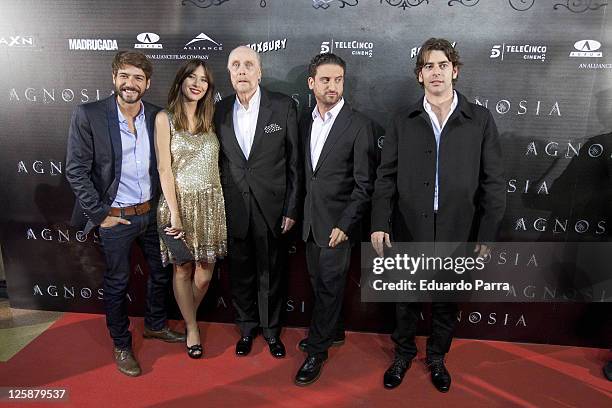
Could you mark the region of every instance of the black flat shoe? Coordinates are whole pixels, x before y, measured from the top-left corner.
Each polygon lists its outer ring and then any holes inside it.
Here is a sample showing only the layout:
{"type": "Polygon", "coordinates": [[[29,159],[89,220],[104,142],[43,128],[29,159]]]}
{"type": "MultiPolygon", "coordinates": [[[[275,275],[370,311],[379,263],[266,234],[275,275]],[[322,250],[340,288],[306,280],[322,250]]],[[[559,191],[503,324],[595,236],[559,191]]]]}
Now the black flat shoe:
{"type": "Polygon", "coordinates": [[[244,336],[237,342],[235,352],[237,356],[244,356],[248,355],[251,351],[252,348],[253,338],[252,336],[244,336]]]}
{"type": "Polygon", "coordinates": [[[323,365],[327,358],[316,356],[308,356],[298,371],[295,378],[295,384],[299,386],[305,386],[314,383],[320,377],[321,369],[323,365]]]}
{"type": "Polygon", "coordinates": [[[383,383],[385,388],[390,389],[395,388],[401,384],[405,374],[408,369],[410,368],[412,360],[407,360],[397,357],[396,357],[391,365],[386,371],[384,375],[383,383]]]}
{"type": "MultiPolygon", "coordinates": [[[[197,344],[190,346],[186,345],[187,353],[190,358],[194,359],[198,359],[202,357],[203,355],[203,348],[201,344],[197,344]]],[[[198,326],[198,333],[200,333],[200,330],[198,326]]],[[[186,328],[186,330],[186,336],[188,333],[186,328]]]]}
{"type": "Polygon", "coordinates": [[[444,364],[444,359],[433,359],[427,361],[427,365],[431,373],[431,378],[432,382],[438,391],[445,393],[449,391],[451,383],[451,377],[444,364]]]}
{"type": "Polygon", "coordinates": [[[286,354],[286,352],[285,347],[280,338],[281,337],[273,337],[266,339],[267,343],[268,343],[270,352],[273,357],[278,358],[284,358],[286,354]]]}

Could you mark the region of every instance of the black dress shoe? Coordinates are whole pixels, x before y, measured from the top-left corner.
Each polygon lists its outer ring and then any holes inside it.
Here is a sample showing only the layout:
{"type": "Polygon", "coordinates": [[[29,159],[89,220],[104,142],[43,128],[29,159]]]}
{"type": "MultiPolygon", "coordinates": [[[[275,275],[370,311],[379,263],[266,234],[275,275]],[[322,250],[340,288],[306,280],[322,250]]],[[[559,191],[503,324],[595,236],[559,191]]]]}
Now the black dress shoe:
{"type": "Polygon", "coordinates": [[[319,378],[321,371],[322,366],[326,360],[326,357],[316,356],[308,356],[298,371],[295,378],[295,384],[299,386],[305,386],[313,383],[319,378]]]}
{"type": "Polygon", "coordinates": [[[280,338],[281,337],[272,337],[266,339],[267,343],[268,343],[270,352],[273,357],[278,358],[284,358],[286,354],[286,352],[285,347],[280,338]]]}
{"type": "Polygon", "coordinates": [[[402,381],[407,370],[410,368],[412,360],[407,360],[399,357],[395,357],[394,361],[389,368],[385,372],[383,381],[384,387],[388,389],[392,389],[400,385],[402,381]]]}
{"type": "Polygon", "coordinates": [[[235,351],[237,356],[244,356],[248,355],[251,351],[252,348],[253,338],[252,336],[244,336],[237,342],[235,351]]]}
{"type": "Polygon", "coordinates": [[[605,377],[610,381],[612,381],[612,360],[610,361],[608,361],[606,365],[603,368],[603,372],[605,377]]]}
{"type": "MultiPolygon", "coordinates": [[[[332,342],[332,346],[336,347],[339,346],[343,345],[345,342],[345,334],[343,333],[340,335],[336,336],[332,342]]],[[[308,342],[307,343],[308,338],[304,338],[298,343],[298,347],[301,351],[306,352],[306,350],[308,342]]]]}
{"type": "Polygon", "coordinates": [[[146,327],[144,328],[143,337],[146,339],[156,339],[171,343],[182,342],[186,342],[186,334],[182,333],[171,330],[168,325],[160,330],[151,330],[146,327]]]}
{"type": "Polygon", "coordinates": [[[427,361],[427,365],[431,373],[431,378],[432,382],[437,389],[441,392],[448,392],[450,388],[451,382],[451,377],[444,364],[444,359],[432,359],[427,361]]]}

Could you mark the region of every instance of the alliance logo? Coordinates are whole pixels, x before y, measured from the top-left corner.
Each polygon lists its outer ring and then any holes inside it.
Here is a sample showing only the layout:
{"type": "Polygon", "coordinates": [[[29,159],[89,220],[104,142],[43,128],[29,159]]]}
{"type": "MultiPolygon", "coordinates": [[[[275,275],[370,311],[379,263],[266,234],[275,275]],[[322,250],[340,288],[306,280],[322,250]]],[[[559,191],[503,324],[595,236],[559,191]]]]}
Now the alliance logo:
{"type": "Polygon", "coordinates": [[[107,51],[118,50],[118,45],[116,40],[112,39],[68,39],[69,47],[70,50],[98,51],[107,51]]]}
{"type": "Polygon", "coordinates": [[[201,33],[184,45],[184,50],[192,50],[215,51],[219,51],[223,50],[222,44],[216,41],[206,34],[205,33],[201,33]],[[214,45],[204,45],[204,43],[210,43],[214,45]],[[191,45],[197,43],[201,43],[197,45],[191,45]]]}
{"type": "Polygon", "coordinates": [[[36,47],[36,42],[34,36],[22,36],[18,35],[16,36],[0,37],[0,47],[21,48],[32,48],[36,47]]]}
{"type": "Polygon", "coordinates": [[[502,61],[510,55],[515,54],[522,54],[522,60],[538,60],[544,62],[546,59],[547,45],[541,45],[519,44],[518,45],[502,43],[504,44],[493,45],[491,50],[490,59],[498,59],[502,61]]]}
{"type": "Polygon", "coordinates": [[[338,51],[336,50],[351,50],[351,55],[358,56],[363,56],[371,58],[373,55],[373,49],[374,45],[373,42],[352,40],[354,41],[335,41],[332,39],[329,41],[325,41],[321,43],[320,53],[333,53],[338,51]]]}
{"type": "Polygon", "coordinates": [[[164,45],[156,43],[160,40],[160,36],[158,34],[149,32],[145,32],[137,35],[137,39],[139,43],[134,44],[134,48],[141,49],[162,49],[164,45]]]}
{"type": "Polygon", "coordinates": [[[250,48],[259,53],[264,53],[270,51],[276,51],[281,50],[286,48],[287,38],[280,40],[275,40],[256,43],[249,44],[245,45],[250,48]]]}
{"type": "Polygon", "coordinates": [[[603,56],[602,52],[597,50],[601,48],[601,43],[597,41],[593,40],[579,40],[574,45],[575,51],[570,52],[569,57],[593,57],[598,58],[603,56]]]}

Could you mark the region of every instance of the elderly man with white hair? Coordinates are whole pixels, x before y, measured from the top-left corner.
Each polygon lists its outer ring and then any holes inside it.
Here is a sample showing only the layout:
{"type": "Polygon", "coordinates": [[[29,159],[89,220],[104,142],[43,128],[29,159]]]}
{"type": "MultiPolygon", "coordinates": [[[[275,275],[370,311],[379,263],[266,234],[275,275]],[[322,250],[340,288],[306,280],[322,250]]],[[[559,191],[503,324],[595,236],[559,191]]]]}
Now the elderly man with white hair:
{"type": "Polygon", "coordinates": [[[285,95],[268,91],[260,86],[262,71],[259,55],[253,50],[245,46],[239,46],[230,53],[227,66],[235,93],[218,102],[215,117],[215,126],[221,146],[220,162],[221,180],[224,192],[227,217],[229,269],[233,304],[236,314],[236,322],[242,335],[236,346],[236,355],[245,356],[250,353],[253,340],[261,329],[273,356],[279,358],[285,357],[285,348],[280,338],[280,316],[282,307],[281,278],[286,265],[283,260],[287,254],[284,236],[294,225],[298,211],[298,139],[295,101],[285,95]]]}

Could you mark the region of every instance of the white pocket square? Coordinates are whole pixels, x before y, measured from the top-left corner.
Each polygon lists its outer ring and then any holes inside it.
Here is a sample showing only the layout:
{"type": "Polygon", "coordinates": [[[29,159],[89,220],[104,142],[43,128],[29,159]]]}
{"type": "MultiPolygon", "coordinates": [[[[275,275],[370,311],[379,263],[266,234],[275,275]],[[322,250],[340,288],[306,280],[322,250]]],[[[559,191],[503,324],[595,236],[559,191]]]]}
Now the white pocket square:
{"type": "Polygon", "coordinates": [[[270,124],[264,127],[264,132],[267,134],[272,133],[283,129],[277,124],[275,123],[272,124],[270,124]]]}

